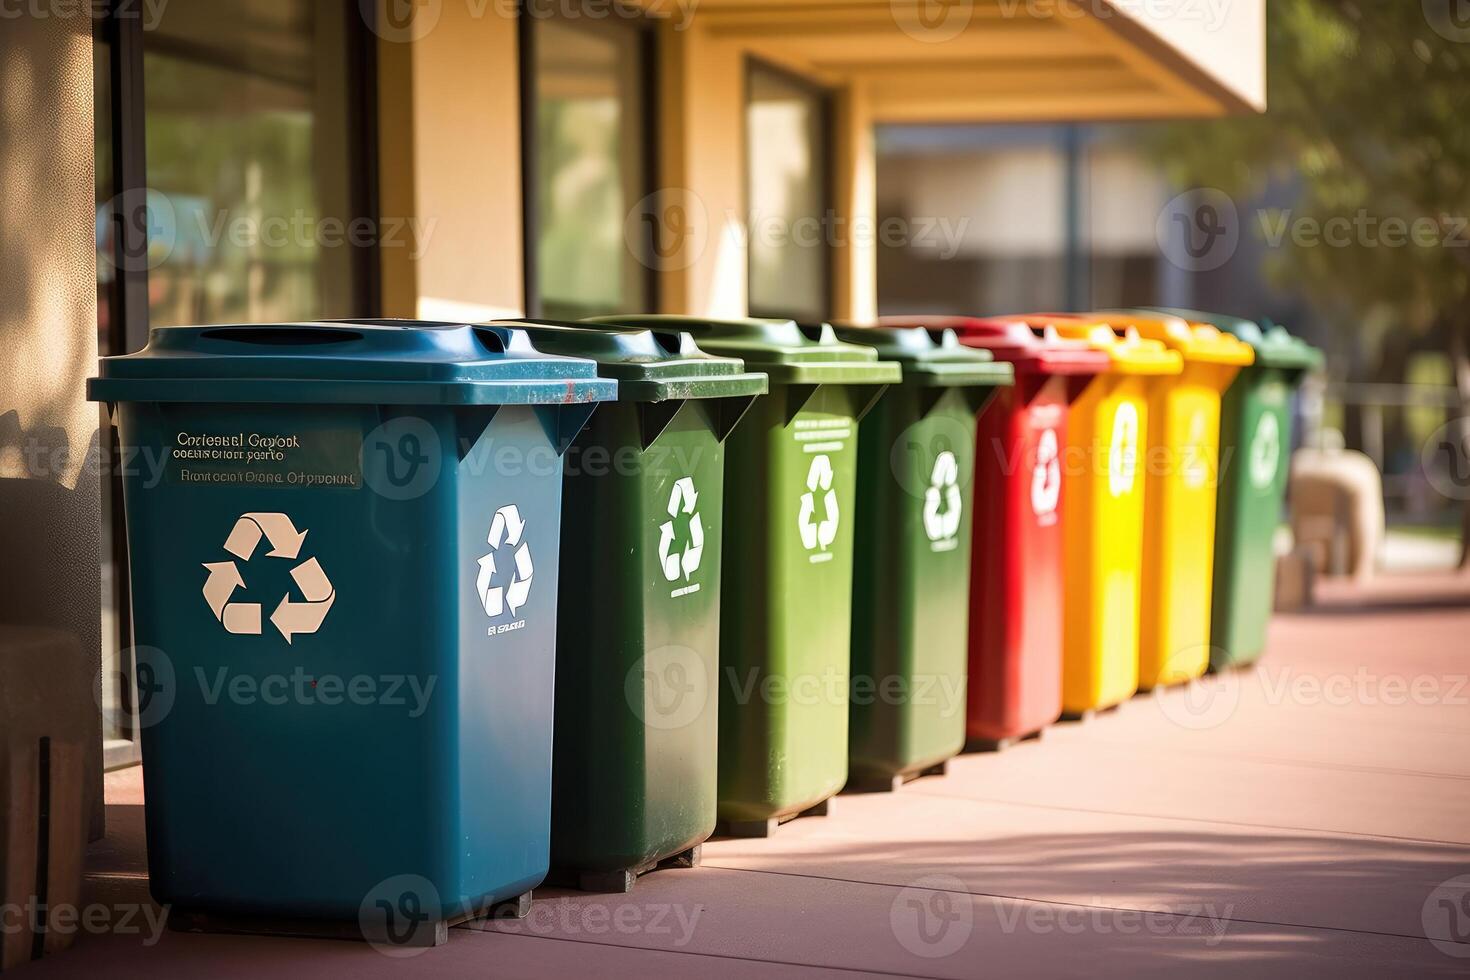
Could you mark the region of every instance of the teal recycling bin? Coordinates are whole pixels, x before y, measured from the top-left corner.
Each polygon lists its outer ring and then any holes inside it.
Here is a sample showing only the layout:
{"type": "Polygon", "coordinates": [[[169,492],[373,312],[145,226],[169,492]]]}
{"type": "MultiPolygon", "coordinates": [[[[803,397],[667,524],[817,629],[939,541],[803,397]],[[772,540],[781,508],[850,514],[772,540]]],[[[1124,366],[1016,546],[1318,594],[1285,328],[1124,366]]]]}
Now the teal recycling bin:
{"type": "Polygon", "coordinates": [[[150,882],[155,899],[194,921],[223,921],[222,929],[286,920],[299,932],[355,920],[366,938],[410,945],[443,940],[445,925],[513,899],[518,908],[548,870],[554,675],[563,453],[598,401],[615,397],[616,382],[598,377],[592,361],[545,355],[511,326],[375,321],[155,328],[144,351],[103,360],[88,397],[113,404],[127,467],[123,482],[138,663],[150,882]]]}
{"type": "Polygon", "coordinates": [[[746,372],[741,359],[705,354],[686,331],[600,328],[531,321],[526,328],[539,350],[594,359],[601,374],[619,381],[619,401],[601,405],[568,452],[563,511],[563,543],[552,816],[552,880],[596,891],[627,892],[641,873],[662,865],[693,867],[716,822],[720,598],[726,438],[768,383],[765,374],[746,372]],[[590,544],[597,559],[584,560],[590,544]]]}

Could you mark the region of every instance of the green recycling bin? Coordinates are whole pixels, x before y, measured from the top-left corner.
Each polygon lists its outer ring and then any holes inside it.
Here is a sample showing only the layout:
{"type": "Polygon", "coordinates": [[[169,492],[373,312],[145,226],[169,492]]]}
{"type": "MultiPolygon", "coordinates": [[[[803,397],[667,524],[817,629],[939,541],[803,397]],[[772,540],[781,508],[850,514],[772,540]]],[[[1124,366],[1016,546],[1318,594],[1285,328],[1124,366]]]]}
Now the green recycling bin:
{"type": "Polygon", "coordinates": [[[977,416],[1001,386],[1013,384],[1014,369],[987,351],[962,346],[953,330],[880,327],[838,327],[839,339],[876,348],[881,358],[901,364],[904,382],[888,388],[860,424],[849,722],[849,789],[890,790],[919,775],[943,772],[946,761],[962,749],[966,740],[967,646],[977,416]]]}
{"type": "Polygon", "coordinates": [[[901,379],[899,365],[881,361],[875,348],[841,342],[830,326],[801,327],[789,320],[715,321],[684,317],[635,316],[600,318],[599,322],[691,332],[705,352],[744,359],[748,367],[769,374],[771,393],[758,399],[727,443],[726,477],[741,490],[726,497],[720,656],[718,817],[730,835],[767,836],[782,821],[807,813],[826,813],[827,800],[846,783],[854,517],[859,421],[887,385],[901,379]]]}
{"type": "Polygon", "coordinates": [[[628,892],[639,874],[661,865],[693,867],[716,822],[720,590],[725,454],[723,442],[757,396],[767,391],[766,375],[745,371],[740,359],[706,355],[685,331],[594,328],[538,320],[505,324],[528,333],[539,351],[594,360],[602,376],[618,380],[619,401],[603,404],[567,452],[563,505],[551,849],[553,880],[593,891],[628,892]]]}
{"type": "Polygon", "coordinates": [[[1210,668],[1217,670],[1254,663],[1264,651],[1274,594],[1275,560],[1272,541],[1280,519],[1289,472],[1292,394],[1306,373],[1322,365],[1322,353],[1277,325],[1264,329],[1254,321],[1197,311],[1167,309],[1168,313],[1216,327],[1250,344],[1255,350],[1255,364],[1244,368],[1226,391],[1222,404],[1220,446],[1221,460],[1215,533],[1210,668]]]}

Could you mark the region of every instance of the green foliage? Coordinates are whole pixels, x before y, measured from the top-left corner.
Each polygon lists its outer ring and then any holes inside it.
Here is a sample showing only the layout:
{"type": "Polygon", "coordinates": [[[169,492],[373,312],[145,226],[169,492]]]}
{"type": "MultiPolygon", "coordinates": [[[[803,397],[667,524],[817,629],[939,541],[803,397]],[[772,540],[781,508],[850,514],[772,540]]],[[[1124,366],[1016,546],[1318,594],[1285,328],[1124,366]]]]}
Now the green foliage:
{"type": "MultiPolygon", "coordinates": [[[[1268,273],[1275,282],[1297,288],[1326,308],[1353,308],[1353,323],[1376,321],[1390,327],[1424,330],[1442,322],[1462,331],[1470,326],[1470,90],[1470,26],[1458,31],[1446,14],[1436,17],[1437,0],[1272,0],[1268,5],[1268,111],[1262,116],[1164,126],[1148,140],[1172,180],[1182,186],[1215,186],[1243,202],[1270,184],[1285,182],[1300,190],[1288,216],[1241,213],[1244,231],[1272,242],[1271,229],[1323,227],[1329,219],[1347,219],[1352,229],[1334,243],[1294,240],[1290,233],[1268,249],[1268,273]],[[1418,220],[1419,239],[1392,246],[1396,227],[1413,230],[1418,220]]],[[[1437,3],[1447,11],[1457,0],[1437,3]]]]}

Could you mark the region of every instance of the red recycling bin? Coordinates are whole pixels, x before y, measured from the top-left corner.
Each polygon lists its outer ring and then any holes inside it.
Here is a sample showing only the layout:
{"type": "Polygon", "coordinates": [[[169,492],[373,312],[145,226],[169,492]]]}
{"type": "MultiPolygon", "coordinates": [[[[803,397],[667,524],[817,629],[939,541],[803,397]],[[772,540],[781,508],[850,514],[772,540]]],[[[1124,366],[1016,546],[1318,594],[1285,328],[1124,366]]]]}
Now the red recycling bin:
{"type": "Polygon", "coordinates": [[[1062,709],[1063,532],[1062,523],[1063,456],[1068,408],[1090,379],[1108,367],[1107,355],[1080,341],[1063,340],[1053,329],[1018,320],[902,317],[882,319],[884,325],[953,328],[965,345],[986,349],[1015,367],[1015,386],[1003,389],[979,418],[975,470],[975,513],[972,558],[967,735],[972,748],[997,748],[1040,731],[1058,719],[1062,709]]]}

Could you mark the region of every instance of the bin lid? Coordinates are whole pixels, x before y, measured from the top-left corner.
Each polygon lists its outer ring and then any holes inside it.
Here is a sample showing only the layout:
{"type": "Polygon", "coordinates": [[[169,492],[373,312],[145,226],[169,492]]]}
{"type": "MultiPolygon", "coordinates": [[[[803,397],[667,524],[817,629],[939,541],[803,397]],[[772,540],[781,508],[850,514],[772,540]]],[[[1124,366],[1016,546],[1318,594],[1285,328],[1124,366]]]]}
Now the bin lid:
{"type": "Polygon", "coordinates": [[[1255,352],[1257,366],[1304,370],[1312,370],[1321,366],[1323,359],[1322,351],[1290,333],[1286,328],[1279,325],[1262,325],[1247,319],[1192,310],[1160,307],[1151,309],[1183,318],[1190,321],[1211,325],[1251,345],[1255,352]]]}
{"type": "Polygon", "coordinates": [[[1182,355],[1159,340],[1143,338],[1137,330],[1130,327],[1119,333],[1101,318],[1074,314],[1046,314],[1026,314],[1017,318],[1034,328],[1053,327],[1062,338],[1084,341],[1108,356],[1111,370],[1119,374],[1164,375],[1179,374],[1183,368],[1182,355]]]}
{"type": "Polygon", "coordinates": [[[988,350],[998,359],[1010,362],[1017,374],[1092,375],[1106,370],[1109,362],[1106,355],[1082,341],[1064,339],[1051,327],[1035,329],[1020,319],[937,316],[931,317],[906,315],[879,318],[880,326],[917,327],[953,330],[963,345],[988,350]]]}
{"type": "Polygon", "coordinates": [[[1207,323],[1192,323],[1179,316],[1152,310],[1111,310],[1092,314],[1112,326],[1114,330],[1134,329],[1145,338],[1161,341],[1180,354],[1186,363],[1206,363],[1237,366],[1245,366],[1254,362],[1255,356],[1251,346],[1207,323]]]}
{"type": "Polygon", "coordinates": [[[988,349],[963,346],[954,330],[942,328],[930,330],[881,326],[838,325],[833,328],[839,340],[874,347],[883,359],[900,363],[905,383],[927,387],[1006,386],[1014,383],[1014,368],[1009,362],[998,361],[988,349]]]}
{"type": "Polygon", "coordinates": [[[500,324],[482,325],[432,321],[366,319],[285,323],[155,327],[141,352],[100,359],[99,377],[89,380],[89,398],[99,401],[402,404],[567,404],[615,399],[616,381],[598,377],[594,361],[546,354],[535,349],[526,331],[500,324]]]}
{"type": "Polygon", "coordinates": [[[582,323],[530,318],[495,322],[525,332],[540,352],[591,359],[597,363],[600,375],[617,380],[619,401],[654,401],[760,395],[769,389],[765,373],[746,371],[742,359],[712,355],[702,350],[688,331],[598,327],[582,323]]]}
{"type": "Polygon", "coordinates": [[[794,384],[889,384],[902,380],[899,365],[881,360],[873,347],[840,341],[829,324],[803,328],[790,319],[741,319],[723,320],[674,315],[642,314],[590,318],[583,322],[664,331],[684,331],[693,335],[701,349],[710,353],[743,359],[747,367],[769,374],[771,383],[794,384]]]}

